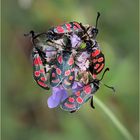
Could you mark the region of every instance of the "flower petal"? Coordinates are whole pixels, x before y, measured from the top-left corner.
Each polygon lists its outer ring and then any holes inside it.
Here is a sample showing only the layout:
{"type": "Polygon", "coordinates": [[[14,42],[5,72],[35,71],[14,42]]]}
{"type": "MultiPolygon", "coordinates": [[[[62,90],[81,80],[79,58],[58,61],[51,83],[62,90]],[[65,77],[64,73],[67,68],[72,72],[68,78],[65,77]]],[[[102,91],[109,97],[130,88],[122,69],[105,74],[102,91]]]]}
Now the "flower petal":
{"type": "Polygon", "coordinates": [[[58,106],[59,105],[61,101],[65,100],[68,96],[68,94],[66,90],[61,86],[56,86],[58,87],[53,87],[52,90],[52,96],[49,97],[47,103],[48,103],[48,107],[50,108],[54,108],[58,106]]]}
{"type": "Polygon", "coordinates": [[[78,82],[74,82],[72,88],[73,93],[74,93],[83,88],[84,85],[82,83],[78,82]]]}
{"type": "Polygon", "coordinates": [[[73,48],[78,47],[79,47],[82,42],[81,40],[77,35],[73,34],[70,38],[71,39],[71,43],[73,48]]]}

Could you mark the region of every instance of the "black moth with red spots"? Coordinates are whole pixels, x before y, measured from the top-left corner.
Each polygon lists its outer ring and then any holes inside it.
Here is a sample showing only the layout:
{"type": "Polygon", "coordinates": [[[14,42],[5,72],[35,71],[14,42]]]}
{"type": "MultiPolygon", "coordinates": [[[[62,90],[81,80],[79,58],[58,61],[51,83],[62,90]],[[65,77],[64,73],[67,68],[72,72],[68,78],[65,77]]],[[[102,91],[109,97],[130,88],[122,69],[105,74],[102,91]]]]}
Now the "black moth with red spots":
{"type": "Polygon", "coordinates": [[[87,25],[85,26],[81,23],[75,21],[63,24],[64,25],[60,25],[52,28],[47,31],[47,33],[46,33],[49,40],[55,40],[59,39],[63,37],[63,35],[68,34],[77,34],[82,40],[86,42],[92,40],[90,39],[95,39],[98,33],[97,25],[100,14],[99,11],[97,17],[96,22],[96,26],[94,26],[96,27],[87,25]]]}
{"type": "Polygon", "coordinates": [[[60,25],[56,27],[54,27],[50,29],[47,31],[47,35],[50,40],[56,40],[60,38],[62,38],[62,36],[68,33],[68,34],[72,33],[76,33],[81,34],[79,33],[83,34],[83,31],[81,27],[80,23],[76,22],[69,22],[71,23],[66,23],[62,25],[60,25]]]}
{"type": "MultiPolygon", "coordinates": [[[[76,111],[85,103],[90,99],[92,98],[94,93],[99,89],[99,81],[94,81],[94,82],[87,85],[80,89],[74,94],[70,96],[61,103],[61,105],[60,105],[62,109],[68,111],[72,113],[76,111]]],[[[93,104],[92,105],[94,108],[93,104]]]]}

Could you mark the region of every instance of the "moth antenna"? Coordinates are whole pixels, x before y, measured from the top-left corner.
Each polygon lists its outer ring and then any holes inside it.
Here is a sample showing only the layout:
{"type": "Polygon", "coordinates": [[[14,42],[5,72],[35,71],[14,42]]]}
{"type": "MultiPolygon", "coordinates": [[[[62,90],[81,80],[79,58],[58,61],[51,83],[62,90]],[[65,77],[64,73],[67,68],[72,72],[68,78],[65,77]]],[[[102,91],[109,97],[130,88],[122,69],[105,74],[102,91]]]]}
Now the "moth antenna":
{"type": "Polygon", "coordinates": [[[116,92],[115,88],[113,86],[109,86],[105,84],[103,85],[106,86],[108,88],[112,89],[114,93],[115,92],[116,92]]]}
{"type": "Polygon", "coordinates": [[[101,78],[98,80],[101,81],[103,79],[106,72],[109,71],[109,68],[106,68],[103,73],[101,78]]]}
{"type": "Polygon", "coordinates": [[[113,91],[114,92],[115,92],[115,88],[113,86],[109,86],[101,82],[102,78],[103,79],[106,72],[109,71],[109,68],[106,68],[103,73],[101,79],[99,80],[100,82],[101,83],[108,88],[112,89],[113,91]]]}
{"type": "Polygon", "coordinates": [[[99,82],[102,84],[106,87],[112,89],[114,93],[116,92],[115,88],[113,86],[109,86],[109,85],[102,83],[104,82],[99,82]]]}
{"type": "Polygon", "coordinates": [[[97,29],[98,22],[99,16],[100,18],[100,13],[98,11],[97,13],[96,24],[95,28],[97,29]]]}
{"type": "Polygon", "coordinates": [[[32,39],[35,35],[35,33],[32,29],[29,33],[24,34],[25,38],[26,36],[30,36],[31,34],[32,39]]]}
{"type": "Polygon", "coordinates": [[[35,32],[32,30],[28,33],[23,35],[26,37],[27,36],[31,36],[32,43],[35,45],[34,40],[35,39],[40,36],[43,35],[47,35],[47,33],[43,32],[44,33],[40,33],[36,35],[35,36],[35,32]]]}
{"type": "Polygon", "coordinates": [[[95,107],[93,103],[93,95],[91,98],[90,106],[94,109],[95,109],[95,107]]]}

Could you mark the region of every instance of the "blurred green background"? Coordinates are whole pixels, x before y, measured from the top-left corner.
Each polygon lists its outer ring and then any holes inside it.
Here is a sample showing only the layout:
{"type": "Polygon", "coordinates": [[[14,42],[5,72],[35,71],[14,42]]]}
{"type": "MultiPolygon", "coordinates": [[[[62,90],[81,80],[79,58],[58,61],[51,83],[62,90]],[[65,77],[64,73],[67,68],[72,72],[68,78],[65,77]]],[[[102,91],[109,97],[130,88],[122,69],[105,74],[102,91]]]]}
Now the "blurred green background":
{"type": "Polygon", "coordinates": [[[102,86],[95,96],[99,98],[116,117],[129,132],[135,140],[138,140],[138,128],[139,124],[138,119],[138,108],[139,104],[138,95],[138,28],[138,0],[117,0],[119,1],[107,0],[102,1],[96,0],[10,0],[2,0],[2,40],[1,58],[2,76],[2,100],[2,140],[69,140],[73,139],[80,140],[128,140],[105,113],[103,109],[95,102],[96,109],[92,110],[89,105],[89,103],[85,104],[78,112],[71,114],[58,109],[49,109],[46,102],[49,95],[46,91],[37,86],[33,79],[30,53],[32,48],[31,43],[29,38],[25,38],[23,34],[33,30],[37,32],[47,31],[48,28],[70,21],[78,21],[86,24],[95,25],[96,15],[98,11],[102,14],[99,21],[99,34],[97,38],[98,41],[106,58],[106,66],[110,67],[110,71],[104,78],[103,82],[110,85],[114,85],[116,89],[116,95],[112,94],[112,91],[103,86],[102,86]]]}

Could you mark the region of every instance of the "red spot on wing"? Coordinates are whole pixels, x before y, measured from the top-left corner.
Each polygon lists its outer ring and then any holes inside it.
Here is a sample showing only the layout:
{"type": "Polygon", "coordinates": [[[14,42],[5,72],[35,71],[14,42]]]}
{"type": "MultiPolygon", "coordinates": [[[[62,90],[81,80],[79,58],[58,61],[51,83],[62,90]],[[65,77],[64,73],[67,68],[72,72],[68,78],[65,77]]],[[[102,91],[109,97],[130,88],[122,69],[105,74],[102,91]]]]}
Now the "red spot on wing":
{"type": "Polygon", "coordinates": [[[52,76],[53,78],[57,76],[56,75],[55,73],[52,73],[52,76]]]}
{"type": "Polygon", "coordinates": [[[38,62],[36,58],[34,60],[34,65],[38,65],[38,62]]]}
{"type": "Polygon", "coordinates": [[[56,29],[58,33],[64,33],[64,30],[62,26],[58,26],[56,29]]]}
{"type": "Polygon", "coordinates": [[[70,75],[69,80],[73,80],[73,76],[71,76],[70,75]]]}
{"type": "Polygon", "coordinates": [[[56,80],[52,80],[52,83],[59,83],[61,81],[58,79],[54,79],[56,80]]]}
{"type": "Polygon", "coordinates": [[[65,76],[66,76],[70,75],[71,71],[70,70],[66,70],[68,71],[65,71],[65,76]]]}
{"type": "Polygon", "coordinates": [[[81,28],[81,27],[78,23],[74,22],[74,24],[77,28],[81,28]]]}
{"type": "Polygon", "coordinates": [[[48,79],[46,77],[42,77],[40,78],[42,81],[46,81],[48,79]]]}
{"type": "Polygon", "coordinates": [[[102,62],[104,59],[105,58],[102,57],[98,58],[98,62],[102,62]]]}
{"type": "Polygon", "coordinates": [[[92,57],[95,57],[100,54],[100,50],[96,49],[92,54],[92,57]]]}
{"type": "Polygon", "coordinates": [[[45,73],[44,69],[40,69],[40,73],[45,73]]]}
{"type": "Polygon", "coordinates": [[[37,78],[38,77],[40,76],[40,72],[39,71],[35,71],[34,74],[37,78]]]}
{"type": "Polygon", "coordinates": [[[80,104],[84,103],[83,102],[83,99],[80,97],[79,97],[75,100],[80,104]]]}
{"type": "Polygon", "coordinates": [[[62,56],[59,56],[57,59],[60,64],[62,64],[62,56]]]}
{"type": "Polygon", "coordinates": [[[79,91],[78,90],[75,94],[76,96],[80,96],[81,92],[79,91]]]}
{"type": "Polygon", "coordinates": [[[93,63],[96,63],[97,61],[97,59],[93,59],[93,63]]]}
{"type": "Polygon", "coordinates": [[[100,65],[101,64],[96,64],[94,67],[94,69],[97,69],[100,65]]]}
{"type": "Polygon", "coordinates": [[[90,94],[92,90],[90,85],[88,85],[83,88],[83,89],[86,94],[90,94]]]}
{"type": "Polygon", "coordinates": [[[68,61],[68,65],[72,65],[74,63],[74,59],[71,57],[68,61]]]}
{"type": "Polygon", "coordinates": [[[104,64],[103,62],[99,68],[98,68],[97,72],[99,72],[104,68],[104,64]]]}
{"type": "Polygon", "coordinates": [[[69,97],[68,100],[69,102],[73,103],[75,101],[73,97],[69,97]]]}
{"type": "Polygon", "coordinates": [[[56,73],[59,75],[61,75],[61,70],[58,68],[56,68],[56,73]]]}
{"type": "Polygon", "coordinates": [[[40,57],[36,57],[35,59],[34,57],[34,65],[42,65],[42,59],[41,61],[40,57]]]}
{"type": "Polygon", "coordinates": [[[75,108],[75,104],[72,104],[64,103],[64,107],[65,106],[68,108],[75,108]]]}
{"type": "Polygon", "coordinates": [[[66,26],[66,27],[68,31],[71,31],[71,24],[68,23],[64,25],[66,26]]]}
{"type": "Polygon", "coordinates": [[[75,31],[76,30],[79,28],[76,26],[73,27],[75,31]]]}
{"type": "Polygon", "coordinates": [[[37,83],[43,87],[47,87],[48,86],[44,83],[38,80],[37,83]]]}

